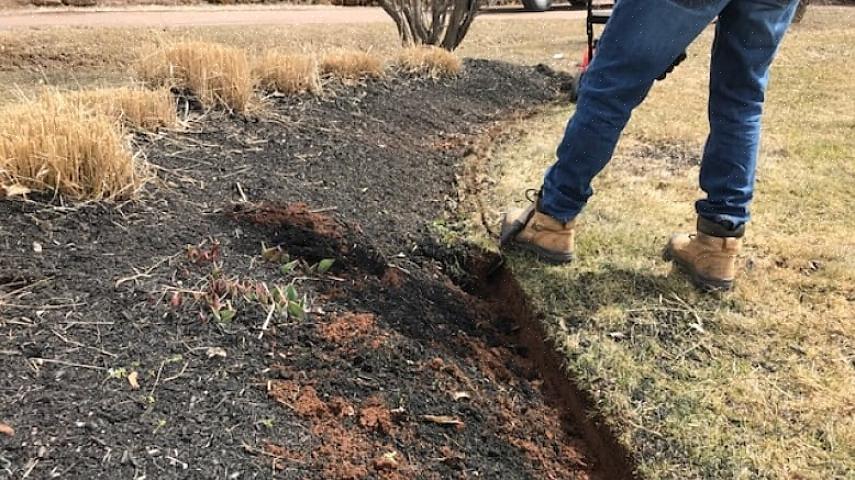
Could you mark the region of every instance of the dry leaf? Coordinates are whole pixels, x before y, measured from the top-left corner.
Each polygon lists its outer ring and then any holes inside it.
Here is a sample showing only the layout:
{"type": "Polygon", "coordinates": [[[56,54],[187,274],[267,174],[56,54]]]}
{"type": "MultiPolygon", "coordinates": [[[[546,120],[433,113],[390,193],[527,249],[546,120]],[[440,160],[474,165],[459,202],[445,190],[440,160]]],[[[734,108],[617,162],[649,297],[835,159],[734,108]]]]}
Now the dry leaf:
{"type": "Polygon", "coordinates": [[[128,375],[127,379],[129,383],[132,390],[139,390],[140,386],[138,382],[138,376],[139,376],[137,371],[133,371],[128,375]]]}
{"type": "Polygon", "coordinates": [[[219,347],[209,347],[206,352],[208,357],[208,358],[212,358],[217,357],[225,358],[227,357],[227,353],[223,348],[219,347]]]}
{"type": "Polygon", "coordinates": [[[464,422],[457,418],[452,416],[440,415],[423,415],[422,418],[423,420],[441,425],[461,427],[464,425],[464,422]]]}
{"type": "Polygon", "coordinates": [[[0,187],[7,197],[22,196],[29,194],[32,190],[22,185],[18,184],[11,185],[0,187]]]}
{"type": "Polygon", "coordinates": [[[181,305],[182,301],[182,298],[180,293],[176,291],[177,292],[173,292],[173,294],[170,300],[170,304],[173,308],[177,308],[181,305]]]}
{"type": "Polygon", "coordinates": [[[386,453],[373,461],[373,465],[374,469],[380,472],[387,472],[392,471],[398,468],[399,464],[397,458],[397,452],[393,451],[386,453]]]}
{"type": "Polygon", "coordinates": [[[12,427],[7,424],[0,422],[0,434],[2,434],[11,437],[15,435],[15,431],[12,427]]]}
{"type": "Polygon", "coordinates": [[[452,397],[454,401],[464,400],[468,400],[471,399],[471,395],[467,392],[463,391],[452,392],[452,397]]]}

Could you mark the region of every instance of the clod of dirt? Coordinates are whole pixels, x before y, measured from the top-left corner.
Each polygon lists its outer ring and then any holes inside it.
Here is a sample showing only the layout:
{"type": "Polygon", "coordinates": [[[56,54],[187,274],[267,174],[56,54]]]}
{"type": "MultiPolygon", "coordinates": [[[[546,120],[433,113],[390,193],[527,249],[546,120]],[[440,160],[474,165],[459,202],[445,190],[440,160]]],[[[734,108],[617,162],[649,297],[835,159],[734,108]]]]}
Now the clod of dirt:
{"type": "Polygon", "coordinates": [[[369,313],[345,313],[334,316],[331,322],[319,325],[318,329],[322,338],[334,344],[341,345],[350,343],[357,339],[366,337],[376,332],[375,324],[376,320],[374,315],[369,313]]]}
{"type": "Polygon", "coordinates": [[[399,288],[403,285],[406,280],[405,274],[399,269],[394,267],[390,267],[385,270],[381,280],[384,286],[391,288],[399,288]]]}
{"type": "Polygon", "coordinates": [[[397,452],[390,452],[380,457],[375,459],[372,463],[374,469],[380,472],[388,472],[396,470],[399,466],[399,462],[397,459],[397,452]]]}
{"type": "Polygon", "coordinates": [[[280,205],[268,203],[246,207],[240,204],[236,205],[234,213],[244,216],[251,221],[261,225],[280,226],[285,224],[304,229],[325,237],[341,240],[342,234],[340,225],[332,218],[322,213],[310,210],[307,204],[299,202],[290,204],[280,205]]]}
{"type": "Polygon", "coordinates": [[[305,462],[301,455],[292,452],[281,446],[268,442],[263,445],[262,450],[265,455],[271,457],[273,468],[279,470],[286,468],[291,463],[301,464],[305,462]]]}
{"type": "Polygon", "coordinates": [[[353,417],[356,413],[354,408],[347,400],[340,396],[336,396],[328,402],[328,407],[333,415],[337,417],[353,417]]]}
{"type": "Polygon", "coordinates": [[[320,446],[312,452],[312,456],[317,466],[323,470],[323,478],[334,480],[355,480],[367,477],[369,473],[367,466],[370,457],[366,458],[366,453],[372,450],[371,442],[362,436],[338,424],[315,424],[311,430],[316,439],[320,441],[320,446]]]}
{"type": "Polygon", "coordinates": [[[295,411],[302,416],[309,417],[323,418],[329,415],[330,412],[325,402],[324,402],[318,397],[317,392],[312,386],[307,386],[302,388],[294,404],[295,411]]]}
{"type": "Polygon", "coordinates": [[[321,212],[312,210],[304,203],[281,204],[269,202],[253,205],[236,204],[229,216],[238,221],[247,222],[267,232],[270,236],[270,243],[281,248],[292,257],[302,258],[312,262],[318,262],[330,259],[334,260],[332,267],[333,271],[359,268],[380,276],[386,269],[386,262],[365,236],[359,233],[358,229],[321,212]]]}
{"type": "Polygon", "coordinates": [[[372,397],[371,399],[367,400],[360,412],[360,417],[359,421],[360,425],[366,428],[378,431],[388,435],[392,429],[391,412],[385,405],[382,400],[376,397],[372,397]]]}

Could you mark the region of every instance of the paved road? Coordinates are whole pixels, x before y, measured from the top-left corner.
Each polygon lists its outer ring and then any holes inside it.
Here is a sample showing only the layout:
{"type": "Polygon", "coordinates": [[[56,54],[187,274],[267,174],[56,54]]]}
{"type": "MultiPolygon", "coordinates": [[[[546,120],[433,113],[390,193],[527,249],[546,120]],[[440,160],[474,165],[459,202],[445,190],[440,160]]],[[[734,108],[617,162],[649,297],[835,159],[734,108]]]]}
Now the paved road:
{"type": "MultiPolygon", "coordinates": [[[[169,7],[91,10],[87,9],[65,10],[54,10],[40,9],[0,11],[0,30],[40,27],[168,27],[222,25],[278,25],[301,24],[333,24],[386,22],[390,20],[381,8],[359,7],[305,6],[263,6],[253,7],[242,6],[238,7],[169,7]]],[[[524,12],[517,9],[502,8],[484,12],[479,20],[564,19],[575,19],[584,18],[584,11],[564,9],[541,13],[524,12]]]]}

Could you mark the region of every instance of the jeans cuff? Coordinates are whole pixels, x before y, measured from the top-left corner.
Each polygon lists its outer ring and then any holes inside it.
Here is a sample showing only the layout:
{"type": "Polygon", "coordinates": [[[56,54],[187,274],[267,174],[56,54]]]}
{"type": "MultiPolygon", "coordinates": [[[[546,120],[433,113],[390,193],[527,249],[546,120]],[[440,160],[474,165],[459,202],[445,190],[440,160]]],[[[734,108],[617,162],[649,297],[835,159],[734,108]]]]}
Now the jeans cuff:
{"type": "Polygon", "coordinates": [[[726,224],[703,217],[699,216],[697,224],[697,230],[701,233],[715,237],[724,238],[742,238],[745,233],[745,225],[744,223],[734,228],[730,223],[726,224]]]}

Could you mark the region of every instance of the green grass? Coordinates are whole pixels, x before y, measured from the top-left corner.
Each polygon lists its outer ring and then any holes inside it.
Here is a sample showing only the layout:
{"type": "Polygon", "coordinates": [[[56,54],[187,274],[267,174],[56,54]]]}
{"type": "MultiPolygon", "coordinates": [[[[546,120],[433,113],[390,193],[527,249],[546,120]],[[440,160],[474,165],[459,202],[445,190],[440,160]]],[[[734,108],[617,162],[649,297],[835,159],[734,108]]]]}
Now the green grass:
{"type": "MultiPolygon", "coordinates": [[[[512,255],[510,263],[534,306],[544,314],[546,329],[567,360],[567,372],[596,400],[595,409],[636,457],[640,475],[652,479],[855,479],[855,218],[855,96],[851,93],[855,71],[855,10],[817,9],[787,39],[774,69],[765,122],[765,136],[753,215],[742,260],[745,270],[734,293],[718,297],[699,294],[659,254],[671,231],[693,228],[693,201],[699,196],[696,162],[706,133],[705,105],[711,32],[707,32],[690,50],[690,59],[665,82],[656,86],[647,102],[636,112],[613,162],[595,182],[596,194],[583,214],[576,263],[566,267],[541,266],[528,256],[512,255]]],[[[567,108],[555,108],[518,127],[528,133],[520,141],[498,148],[492,173],[498,183],[485,203],[498,209],[523,199],[523,189],[538,187],[570,112],[567,108]]]]}

